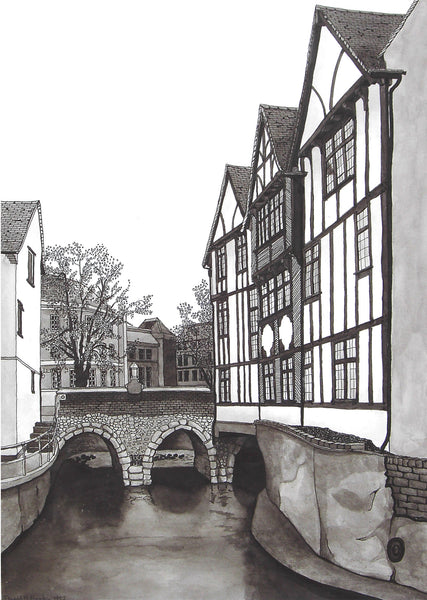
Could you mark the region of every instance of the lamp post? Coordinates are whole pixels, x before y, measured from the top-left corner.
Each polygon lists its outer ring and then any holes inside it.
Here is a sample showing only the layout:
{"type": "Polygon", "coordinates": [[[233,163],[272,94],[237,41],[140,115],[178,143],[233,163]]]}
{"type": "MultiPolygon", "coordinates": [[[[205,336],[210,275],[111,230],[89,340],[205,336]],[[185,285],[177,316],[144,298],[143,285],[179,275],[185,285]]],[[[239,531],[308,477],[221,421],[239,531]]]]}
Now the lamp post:
{"type": "Polygon", "coordinates": [[[130,366],[130,380],[127,386],[128,394],[138,394],[142,391],[143,387],[141,383],[139,382],[138,377],[138,367],[136,363],[132,363],[130,366]]]}

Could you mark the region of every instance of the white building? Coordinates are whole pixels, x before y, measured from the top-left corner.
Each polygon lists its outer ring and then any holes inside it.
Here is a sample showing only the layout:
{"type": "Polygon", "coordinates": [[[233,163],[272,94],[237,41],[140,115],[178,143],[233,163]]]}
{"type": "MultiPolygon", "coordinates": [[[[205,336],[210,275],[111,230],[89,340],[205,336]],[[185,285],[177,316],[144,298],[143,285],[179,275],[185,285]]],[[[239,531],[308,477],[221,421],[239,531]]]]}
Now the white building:
{"type": "Polygon", "coordinates": [[[2,288],[1,292],[2,334],[2,406],[1,410],[2,422],[2,446],[14,444],[29,439],[35,423],[40,420],[40,314],[41,270],[43,250],[43,230],[40,201],[30,202],[1,202],[2,288]]]}

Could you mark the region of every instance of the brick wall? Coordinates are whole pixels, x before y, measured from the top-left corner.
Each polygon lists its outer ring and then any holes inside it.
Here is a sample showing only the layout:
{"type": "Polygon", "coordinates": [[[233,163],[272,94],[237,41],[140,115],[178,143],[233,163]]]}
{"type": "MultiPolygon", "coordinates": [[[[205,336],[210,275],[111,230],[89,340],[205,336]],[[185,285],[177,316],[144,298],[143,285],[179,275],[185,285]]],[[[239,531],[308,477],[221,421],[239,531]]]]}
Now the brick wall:
{"type": "Polygon", "coordinates": [[[387,455],[385,458],[385,463],[387,478],[387,486],[391,487],[394,501],[394,510],[396,515],[410,518],[414,520],[423,521],[427,521],[427,459],[420,459],[408,457],[402,457],[387,455]]]}
{"type": "Polygon", "coordinates": [[[140,394],[132,395],[124,391],[108,392],[66,392],[65,397],[60,400],[60,414],[64,416],[71,415],[76,417],[83,416],[88,413],[101,413],[111,415],[120,415],[124,414],[141,417],[153,417],[161,415],[174,415],[180,413],[195,413],[201,416],[214,416],[215,408],[214,394],[210,392],[203,392],[192,390],[177,389],[145,390],[140,394]]]}

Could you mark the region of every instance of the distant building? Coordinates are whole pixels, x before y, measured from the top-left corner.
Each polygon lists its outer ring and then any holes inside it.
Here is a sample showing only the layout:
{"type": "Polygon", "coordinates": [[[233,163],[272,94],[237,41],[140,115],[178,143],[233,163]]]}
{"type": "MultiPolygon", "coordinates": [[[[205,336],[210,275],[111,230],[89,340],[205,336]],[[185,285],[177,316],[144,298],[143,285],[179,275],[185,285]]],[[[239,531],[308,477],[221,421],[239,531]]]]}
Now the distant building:
{"type": "Polygon", "coordinates": [[[128,369],[133,362],[138,366],[139,382],[145,387],[177,386],[176,355],[176,337],[162,322],[159,318],[148,318],[143,321],[138,328],[127,324],[127,343],[128,369]]]}
{"type": "Polygon", "coordinates": [[[178,386],[189,387],[209,387],[212,376],[213,359],[212,352],[212,328],[210,323],[195,323],[185,328],[186,329],[178,339],[176,357],[178,386]],[[182,338],[186,338],[184,342],[182,338]]]}
{"type": "Polygon", "coordinates": [[[41,206],[39,201],[29,202],[1,202],[1,237],[2,267],[1,271],[2,283],[1,289],[2,335],[2,400],[1,405],[2,427],[2,446],[11,445],[29,439],[35,423],[40,420],[40,305],[41,273],[43,253],[43,232],[41,206]]]}

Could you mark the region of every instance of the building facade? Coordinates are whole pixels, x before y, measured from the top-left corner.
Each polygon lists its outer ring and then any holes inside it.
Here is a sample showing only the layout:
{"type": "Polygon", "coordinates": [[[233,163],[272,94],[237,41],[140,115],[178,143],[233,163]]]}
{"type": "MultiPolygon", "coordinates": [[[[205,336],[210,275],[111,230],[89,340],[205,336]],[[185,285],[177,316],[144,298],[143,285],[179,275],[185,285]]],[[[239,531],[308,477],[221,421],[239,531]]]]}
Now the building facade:
{"type": "Polygon", "coordinates": [[[41,275],[43,255],[43,232],[41,207],[39,202],[1,202],[2,214],[1,224],[2,246],[2,380],[2,446],[15,444],[29,439],[35,423],[40,420],[40,319],[41,275]]]}
{"type": "Polygon", "coordinates": [[[176,337],[162,322],[159,318],[148,318],[143,321],[139,327],[127,326],[127,344],[128,366],[129,371],[131,364],[136,364],[138,368],[138,380],[145,387],[177,386],[176,353],[176,337]]]}
{"type": "MultiPolygon", "coordinates": [[[[404,199],[406,186],[405,169],[417,152],[412,146],[410,156],[405,150],[403,122],[408,118],[407,94],[413,98],[409,104],[414,114],[423,114],[423,99],[414,92],[421,77],[417,42],[407,45],[405,36],[418,26],[415,17],[346,10],[316,6],[299,109],[260,105],[247,193],[245,214],[240,225],[232,208],[222,208],[224,184],[203,264],[211,270],[211,290],[215,313],[215,366],[218,419],[246,422],[259,417],[288,424],[318,426],[370,438],[378,446],[387,448],[390,440],[393,378],[401,391],[403,378],[420,382],[408,387],[418,397],[425,378],[407,366],[417,361],[400,363],[395,353],[392,364],[393,343],[405,341],[404,309],[392,316],[392,297],[397,308],[407,298],[392,269],[392,261],[403,272],[408,262],[408,251],[401,252],[407,233],[402,224],[412,219],[421,238],[419,212],[404,199]],[[257,313],[257,329],[252,328],[247,313],[237,310],[231,298],[238,286],[237,238],[247,235],[252,277],[242,286],[253,298],[252,311],[257,313]],[[250,343],[250,364],[257,369],[257,391],[239,385],[231,370],[240,363],[237,354],[231,355],[235,337],[250,343]],[[414,68],[406,94],[404,69],[414,68]],[[229,330],[223,328],[224,314],[229,321],[229,330]]],[[[418,182],[421,166],[412,182],[413,192],[420,199],[426,182],[418,182]]],[[[414,294],[414,314],[420,314],[423,295],[414,294]]],[[[412,279],[419,275],[419,261],[413,262],[412,279]]],[[[420,336],[414,347],[426,354],[420,336]]],[[[403,405],[397,392],[394,405],[403,405]]],[[[419,333],[414,322],[413,335],[419,333]]]]}
{"type": "Polygon", "coordinates": [[[251,267],[251,233],[249,229],[242,229],[243,219],[246,211],[250,177],[250,168],[227,165],[225,171],[215,215],[203,263],[204,268],[208,268],[213,311],[214,346],[215,368],[214,373],[217,402],[217,422],[233,421],[237,418],[251,422],[258,417],[258,320],[259,316],[255,285],[252,280],[251,267]],[[235,413],[236,406],[241,410],[235,413]]]}

